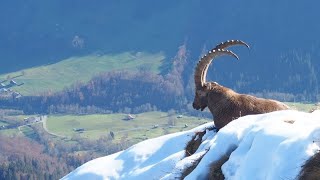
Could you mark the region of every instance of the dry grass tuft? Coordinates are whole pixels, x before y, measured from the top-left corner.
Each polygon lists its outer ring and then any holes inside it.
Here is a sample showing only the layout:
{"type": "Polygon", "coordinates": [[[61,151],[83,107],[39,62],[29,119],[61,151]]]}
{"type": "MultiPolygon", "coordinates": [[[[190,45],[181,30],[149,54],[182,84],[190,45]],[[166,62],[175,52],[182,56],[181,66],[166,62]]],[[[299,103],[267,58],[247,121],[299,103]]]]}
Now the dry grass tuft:
{"type": "MultiPolygon", "coordinates": [[[[206,130],[212,131],[216,129],[213,127],[209,128],[208,128],[203,131],[196,132],[194,136],[193,136],[191,141],[189,141],[185,149],[185,156],[187,157],[192,155],[196,152],[200,145],[201,145],[203,136],[206,134],[206,130]]],[[[184,170],[181,175],[180,179],[183,179],[193,171],[197,166],[201,160],[204,155],[201,156],[201,157],[194,161],[192,165],[184,170]]]]}
{"type": "Polygon", "coordinates": [[[284,120],[284,122],[291,124],[292,124],[296,121],[294,120],[284,120]]]}
{"type": "MultiPolygon", "coordinates": [[[[189,141],[185,149],[185,157],[191,156],[192,155],[196,152],[200,145],[202,141],[202,139],[206,132],[206,130],[205,130],[201,132],[196,132],[194,136],[192,137],[191,141],[189,141]]],[[[200,158],[194,161],[192,165],[185,169],[184,170],[181,175],[180,179],[183,179],[193,171],[197,166],[201,160],[203,156],[200,157],[200,158]]]]}
{"type": "Polygon", "coordinates": [[[185,149],[185,155],[186,157],[190,156],[196,152],[200,145],[202,141],[202,139],[206,132],[206,130],[202,131],[204,132],[195,132],[197,133],[193,136],[191,141],[189,141],[185,149]]]}
{"type": "Polygon", "coordinates": [[[302,170],[301,171],[298,179],[301,180],[319,180],[320,178],[320,152],[318,152],[307,161],[305,165],[302,166],[302,170]]]}
{"type": "Polygon", "coordinates": [[[211,164],[210,168],[209,177],[208,175],[208,180],[224,180],[225,178],[222,172],[221,168],[223,164],[227,161],[228,161],[229,157],[228,155],[225,155],[223,156],[217,161],[211,164]]]}
{"type": "Polygon", "coordinates": [[[187,157],[193,155],[197,150],[201,144],[203,136],[205,135],[206,131],[207,130],[211,131],[216,129],[213,127],[209,128],[208,128],[203,131],[196,132],[191,141],[189,141],[185,149],[185,156],[187,157]]]}
{"type": "Polygon", "coordinates": [[[192,165],[185,169],[182,173],[180,179],[182,180],[192,172],[197,166],[203,157],[204,155],[202,156],[198,159],[194,161],[192,165]]]}

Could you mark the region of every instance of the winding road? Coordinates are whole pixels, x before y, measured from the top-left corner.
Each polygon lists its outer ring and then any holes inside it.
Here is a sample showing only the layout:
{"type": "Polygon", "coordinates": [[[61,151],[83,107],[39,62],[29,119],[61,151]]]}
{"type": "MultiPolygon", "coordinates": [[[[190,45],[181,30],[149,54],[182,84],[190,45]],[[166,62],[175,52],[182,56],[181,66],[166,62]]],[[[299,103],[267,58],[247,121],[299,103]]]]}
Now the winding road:
{"type": "Polygon", "coordinates": [[[57,137],[66,138],[66,136],[64,136],[54,133],[50,132],[47,127],[47,116],[42,116],[42,121],[43,129],[49,134],[57,137]]]}

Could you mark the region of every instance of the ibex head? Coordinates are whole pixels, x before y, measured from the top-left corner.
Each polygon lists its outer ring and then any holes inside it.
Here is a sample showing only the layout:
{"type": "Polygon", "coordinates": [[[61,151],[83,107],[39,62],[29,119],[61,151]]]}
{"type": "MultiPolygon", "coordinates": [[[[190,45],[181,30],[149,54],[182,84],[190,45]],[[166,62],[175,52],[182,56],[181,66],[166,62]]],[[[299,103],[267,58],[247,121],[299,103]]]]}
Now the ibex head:
{"type": "Polygon", "coordinates": [[[215,89],[219,92],[222,87],[218,83],[214,82],[206,82],[206,77],[208,68],[213,59],[220,56],[225,55],[233,56],[234,57],[238,59],[239,59],[237,55],[231,51],[224,49],[230,46],[237,45],[243,45],[249,48],[249,47],[245,42],[238,40],[231,40],[223,43],[221,43],[211,50],[205,55],[201,58],[196,67],[195,72],[194,78],[195,82],[195,97],[193,103],[193,108],[197,110],[201,109],[202,112],[207,106],[208,104],[208,96],[207,98],[208,92],[209,92],[215,89]]]}

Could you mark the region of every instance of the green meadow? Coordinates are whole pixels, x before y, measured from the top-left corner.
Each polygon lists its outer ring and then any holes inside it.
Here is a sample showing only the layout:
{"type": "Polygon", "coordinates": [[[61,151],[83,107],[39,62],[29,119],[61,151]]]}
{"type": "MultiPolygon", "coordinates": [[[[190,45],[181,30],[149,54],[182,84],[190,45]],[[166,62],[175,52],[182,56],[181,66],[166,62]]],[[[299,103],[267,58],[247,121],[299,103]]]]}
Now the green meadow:
{"type": "Polygon", "coordinates": [[[7,123],[0,121],[0,126],[4,126],[8,124],[7,123]]]}
{"type": "MultiPolygon", "coordinates": [[[[48,116],[46,124],[48,131],[63,137],[71,138],[76,135],[86,138],[92,139],[96,139],[102,136],[109,136],[110,132],[114,132],[116,141],[122,139],[120,138],[126,137],[131,140],[136,141],[144,140],[144,139],[157,137],[169,133],[177,132],[190,129],[198,126],[201,124],[212,121],[211,119],[202,119],[192,116],[182,116],[182,118],[178,118],[179,114],[169,116],[167,112],[162,112],[156,111],[154,112],[147,112],[135,115],[136,118],[132,120],[124,120],[127,116],[127,114],[115,113],[117,114],[103,114],[81,115],[52,115],[48,116]],[[167,125],[170,120],[175,122],[174,126],[167,125]],[[77,129],[84,129],[84,131],[79,132],[75,131],[77,129]]],[[[300,103],[286,103],[293,109],[307,112],[313,109],[320,108],[314,104],[300,103]]]]}
{"type": "MultiPolygon", "coordinates": [[[[127,114],[118,113],[112,114],[102,114],[80,115],[48,115],[45,125],[48,131],[59,139],[71,139],[76,136],[91,139],[97,139],[103,136],[110,136],[110,132],[112,131],[117,142],[124,138],[133,142],[139,142],[146,139],[156,137],[167,134],[191,129],[200,125],[201,124],[212,121],[211,119],[205,119],[192,116],[182,115],[182,118],[178,118],[179,114],[170,115],[166,112],[153,111],[155,112],[147,112],[134,115],[136,119],[130,120],[126,120],[127,114]],[[169,125],[169,121],[176,122],[174,126],[169,125]],[[84,129],[84,131],[75,131],[78,129],[84,129]]],[[[0,130],[0,134],[11,136],[23,135],[33,139],[34,133],[31,127],[25,126],[21,126],[19,132],[18,128],[12,129],[0,130]]],[[[315,109],[320,109],[319,105],[311,103],[299,103],[285,102],[293,109],[308,112],[315,109]]],[[[19,115],[17,116],[7,116],[6,119],[11,119],[14,121],[21,121],[26,117],[30,117],[25,115],[19,115]]],[[[6,125],[8,123],[0,121],[0,126],[6,125]]]]}
{"type": "Polygon", "coordinates": [[[301,111],[309,112],[313,110],[319,109],[320,111],[320,104],[310,103],[294,102],[286,102],[284,103],[291,107],[291,109],[293,109],[301,111]]]}
{"type": "Polygon", "coordinates": [[[129,120],[124,120],[127,115],[125,114],[107,114],[85,115],[78,116],[74,115],[49,116],[47,119],[47,128],[49,132],[62,136],[71,138],[76,135],[91,139],[96,139],[102,136],[109,136],[111,130],[115,135],[115,140],[119,140],[122,138],[126,137],[131,140],[135,141],[139,141],[144,139],[157,137],[166,134],[190,129],[199,125],[210,121],[210,119],[198,119],[197,117],[185,116],[178,118],[178,115],[173,115],[169,117],[167,112],[147,112],[145,113],[137,114],[135,119],[129,120]],[[167,124],[170,120],[175,122],[175,125],[171,126],[167,124]],[[84,129],[84,131],[79,132],[75,129],[84,129]]]}
{"type": "Polygon", "coordinates": [[[0,130],[0,135],[4,135],[9,137],[13,136],[22,135],[24,134],[19,133],[18,129],[8,129],[4,130],[0,130]]]}
{"type": "Polygon", "coordinates": [[[102,73],[107,72],[120,70],[137,71],[142,68],[145,70],[153,72],[157,74],[160,73],[160,67],[165,57],[162,53],[153,54],[140,52],[136,53],[126,52],[125,53],[108,55],[91,55],[80,57],[72,57],[54,64],[27,69],[7,74],[0,75],[0,80],[11,79],[9,78],[23,74],[23,76],[18,77],[14,80],[18,83],[26,83],[22,86],[14,87],[12,89],[19,92],[24,95],[38,95],[44,92],[55,92],[60,91],[67,87],[69,87],[73,84],[80,82],[85,83],[94,77],[102,73]]]}

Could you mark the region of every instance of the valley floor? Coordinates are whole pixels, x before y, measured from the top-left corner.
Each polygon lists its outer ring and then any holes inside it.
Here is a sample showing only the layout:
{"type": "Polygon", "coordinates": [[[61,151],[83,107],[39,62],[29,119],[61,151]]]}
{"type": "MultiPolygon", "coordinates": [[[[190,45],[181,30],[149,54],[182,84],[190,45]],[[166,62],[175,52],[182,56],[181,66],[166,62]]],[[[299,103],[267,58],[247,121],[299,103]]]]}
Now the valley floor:
{"type": "Polygon", "coordinates": [[[95,159],[81,166],[63,178],[64,179],[141,179],[145,178],[150,179],[174,179],[183,177],[186,179],[214,179],[215,174],[210,167],[214,167],[215,163],[225,156],[228,157],[221,167],[223,175],[226,179],[268,179],[272,180],[277,179],[294,179],[298,178],[301,170],[306,161],[320,150],[320,110],[309,113],[291,110],[285,110],[266,114],[245,116],[233,121],[223,128],[217,134],[212,128],[213,122],[208,123],[191,130],[171,134],[144,141],[133,146],[123,151],[107,156],[95,159]],[[191,141],[200,132],[205,132],[200,145],[196,151],[192,154],[187,154],[185,150],[187,143],[191,141]],[[183,172],[193,166],[192,170],[187,173],[183,172]]]}

